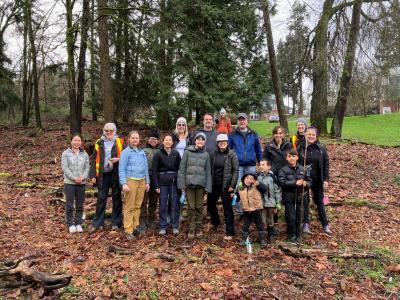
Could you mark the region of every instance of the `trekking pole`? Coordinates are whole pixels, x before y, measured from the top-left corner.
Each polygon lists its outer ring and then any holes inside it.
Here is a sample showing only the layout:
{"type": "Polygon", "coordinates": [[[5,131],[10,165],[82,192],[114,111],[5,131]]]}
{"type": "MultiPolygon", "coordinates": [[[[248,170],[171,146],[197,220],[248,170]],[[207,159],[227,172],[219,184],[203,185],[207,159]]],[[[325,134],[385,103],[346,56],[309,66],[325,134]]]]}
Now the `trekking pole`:
{"type": "MultiPolygon", "coordinates": [[[[304,201],[305,191],[305,187],[303,184],[302,191],[301,203],[300,212],[300,239],[302,238],[303,228],[302,230],[303,225],[304,213],[304,201]]],[[[306,145],[305,144],[304,157],[303,166],[304,172],[304,176],[303,180],[305,180],[306,176],[307,169],[306,168],[306,164],[307,152],[308,144],[307,139],[305,139],[306,145]]]]}

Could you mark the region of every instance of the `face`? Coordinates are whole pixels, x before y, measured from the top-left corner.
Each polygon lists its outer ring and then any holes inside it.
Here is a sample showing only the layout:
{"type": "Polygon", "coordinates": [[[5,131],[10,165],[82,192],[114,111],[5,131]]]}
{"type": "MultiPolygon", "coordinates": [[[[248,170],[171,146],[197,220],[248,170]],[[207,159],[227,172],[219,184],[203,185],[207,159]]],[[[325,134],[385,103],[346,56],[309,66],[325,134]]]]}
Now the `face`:
{"type": "Polygon", "coordinates": [[[219,149],[223,151],[227,149],[228,145],[228,141],[221,141],[217,143],[219,144],[218,145],[219,149]]]}
{"type": "Polygon", "coordinates": [[[130,146],[136,147],[139,145],[140,137],[139,139],[139,134],[135,133],[134,133],[129,136],[129,142],[130,146]]]}
{"type": "Polygon", "coordinates": [[[270,171],[271,167],[270,166],[267,162],[267,161],[264,160],[260,162],[260,169],[262,172],[266,172],[270,171]]]}
{"type": "Polygon", "coordinates": [[[250,185],[254,184],[255,180],[253,176],[251,175],[247,175],[244,180],[244,182],[246,186],[250,186],[250,185]]]}
{"type": "Polygon", "coordinates": [[[246,128],[248,124],[248,120],[244,118],[243,119],[242,117],[238,119],[238,125],[239,129],[244,129],[246,128]]]}
{"type": "Polygon", "coordinates": [[[80,137],[79,136],[75,136],[71,141],[71,147],[75,149],[77,149],[81,147],[82,142],[80,137]]]}
{"type": "Polygon", "coordinates": [[[148,141],[149,144],[153,147],[157,146],[159,142],[159,141],[158,139],[154,137],[150,137],[148,141]]]}
{"type": "Polygon", "coordinates": [[[226,115],[226,113],[220,113],[220,116],[224,118],[226,115]]]}
{"type": "Polygon", "coordinates": [[[309,144],[314,144],[316,142],[317,138],[317,134],[315,130],[314,129],[310,129],[306,131],[306,139],[309,144]]]}
{"type": "Polygon", "coordinates": [[[166,136],[163,141],[163,144],[165,148],[170,149],[172,147],[173,143],[173,141],[171,136],[166,136]]]}
{"type": "Polygon", "coordinates": [[[305,129],[306,127],[304,123],[300,122],[298,123],[297,124],[297,130],[300,134],[304,134],[305,129]]]}
{"type": "Polygon", "coordinates": [[[202,137],[198,137],[195,141],[195,147],[198,148],[203,148],[205,144],[205,139],[202,137]]]}
{"type": "Polygon", "coordinates": [[[178,130],[179,133],[184,133],[186,129],[186,124],[184,123],[179,123],[177,124],[178,130]]]}
{"type": "Polygon", "coordinates": [[[287,160],[289,164],[289,165],[294,166],[296,165],[298,158],[298,157],[299,156],[295,155],[288,154],[287,156],[287,160]]]}
{"type": "Polygon", "coordinates": [[[273,134],[274,139],[277,140],[282,141],[284,136],[284,134],[282,129],[278,129],[276,133],[273,134]]]}
{"type": "Polygon", "coordinates": [[[203,119],[203,123],[205,128],[212,128],[213,126],[213,117],[209,115],[205,115],[203,119]]]}
{"type": "Polygon", "coordinates": [[[114,130],[115,129],[109,128],[105,128],[104,131],[105,134],[108,139],[112,139],[113,138],[115,133],[114,130]]]}

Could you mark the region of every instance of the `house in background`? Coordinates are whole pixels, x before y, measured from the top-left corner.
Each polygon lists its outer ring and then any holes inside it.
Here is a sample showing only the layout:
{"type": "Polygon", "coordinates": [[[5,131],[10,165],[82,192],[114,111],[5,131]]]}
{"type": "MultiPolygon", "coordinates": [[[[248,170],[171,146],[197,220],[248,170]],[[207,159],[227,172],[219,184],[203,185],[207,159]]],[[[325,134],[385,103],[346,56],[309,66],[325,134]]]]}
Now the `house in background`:
{"type": "Polygon", "coordinates": [[[379,108],[380,114],[396,113],[400,111],[400,67],[394,68],[389,71],[389,75],[383,80],[383,91],[382,97],[379,102],[379,108]]]}

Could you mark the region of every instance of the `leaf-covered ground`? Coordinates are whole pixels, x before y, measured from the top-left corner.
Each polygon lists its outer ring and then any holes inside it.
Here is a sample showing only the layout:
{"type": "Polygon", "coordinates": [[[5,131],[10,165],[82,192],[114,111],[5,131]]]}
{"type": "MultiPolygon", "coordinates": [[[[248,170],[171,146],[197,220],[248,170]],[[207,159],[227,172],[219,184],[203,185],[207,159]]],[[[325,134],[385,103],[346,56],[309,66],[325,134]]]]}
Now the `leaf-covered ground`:
{"type": "MultiPolygon", "coordinates": [[[[222,299],[400,299],[400,279],[399,269],[400,261],[400,148],[383,148],[375,146],[342,144],[328,145],[331,162],[331,181],[329,192],[331,202],[337,205],[328,207],[328,215],[331,221],[332,237],[323,234],[315,214],[312,223],[312,236],[305,236],[301,249],[321,249],[336,253],[369,252],[377,255],[376,259],[349,259],[321,254],[309,257],[295,257],[287,255],[278,245],[291,246],[285,242],[285,225],[281,219],[278,227],[280,233],[275,243],[262,250],[254,243],[254,253],[250,255],[239,244],[239,237],[231,241],[225,241],[223,231],[213,232],[208,224],[209,220],[205,220],[205,236],[189,242],[184,235],[160,237],[154,232],[150,232],[131,242],[126,241],[122,232],[113,232],[108,229],[92,234],[69,234],[63,224],[64,208],[53,192],[55,188],[62,187],[62,173],[60,165],[60,155],[67,145],[68,128],[60,124],[36,136],[33,130],[13,127],[0,127],[1,142],[0,146],[0,260],[13,259],[32,254],[37,256],[34,269],[54,273],[65,273],[73,276],[71,284],[48,297],[59,299],[195,299],[199,298],[222,299]],[[119,255],[109,252],[110,245],[131,249],[132,255],[119,255]]],[[[0,298],[36,298],[40,293],[30,288],[25,291],[0,288],[0,298]]],[[[101,134],[101,124],[86,123],[84,129],[86,141],[92,142],[101,134]]],[[[93,210],[94,197],[88,197],[86,202],[89,212],[93,210]]],[[[238,223],[237,232],[241,229],[238,223]]]]}

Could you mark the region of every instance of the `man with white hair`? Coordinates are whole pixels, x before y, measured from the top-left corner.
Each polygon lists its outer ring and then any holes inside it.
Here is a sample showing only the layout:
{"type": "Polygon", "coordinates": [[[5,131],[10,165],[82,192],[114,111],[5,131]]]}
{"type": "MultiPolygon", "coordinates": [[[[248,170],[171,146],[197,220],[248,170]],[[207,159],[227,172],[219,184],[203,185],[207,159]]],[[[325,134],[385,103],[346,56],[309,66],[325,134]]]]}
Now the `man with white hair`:
{"type": "Polygon", "coordinates": [[[117,230],[122,224],[122,209],[121,190],[119,185],[118,170],[119,161],[122,150],[125,148],[123,139],[118,137],[116,125],[113,123],[108,123],[104,125],[103,131],[103,135],[96,141],[94,151],[92,155],[90,171],[89,176],[93,184],[97,184],[98,192],[96,207],[96,211],[90,231],[92,232],[103,228],[105,216],[108,194],[110,187],[112,190],[112,229],[117,230]]]}

